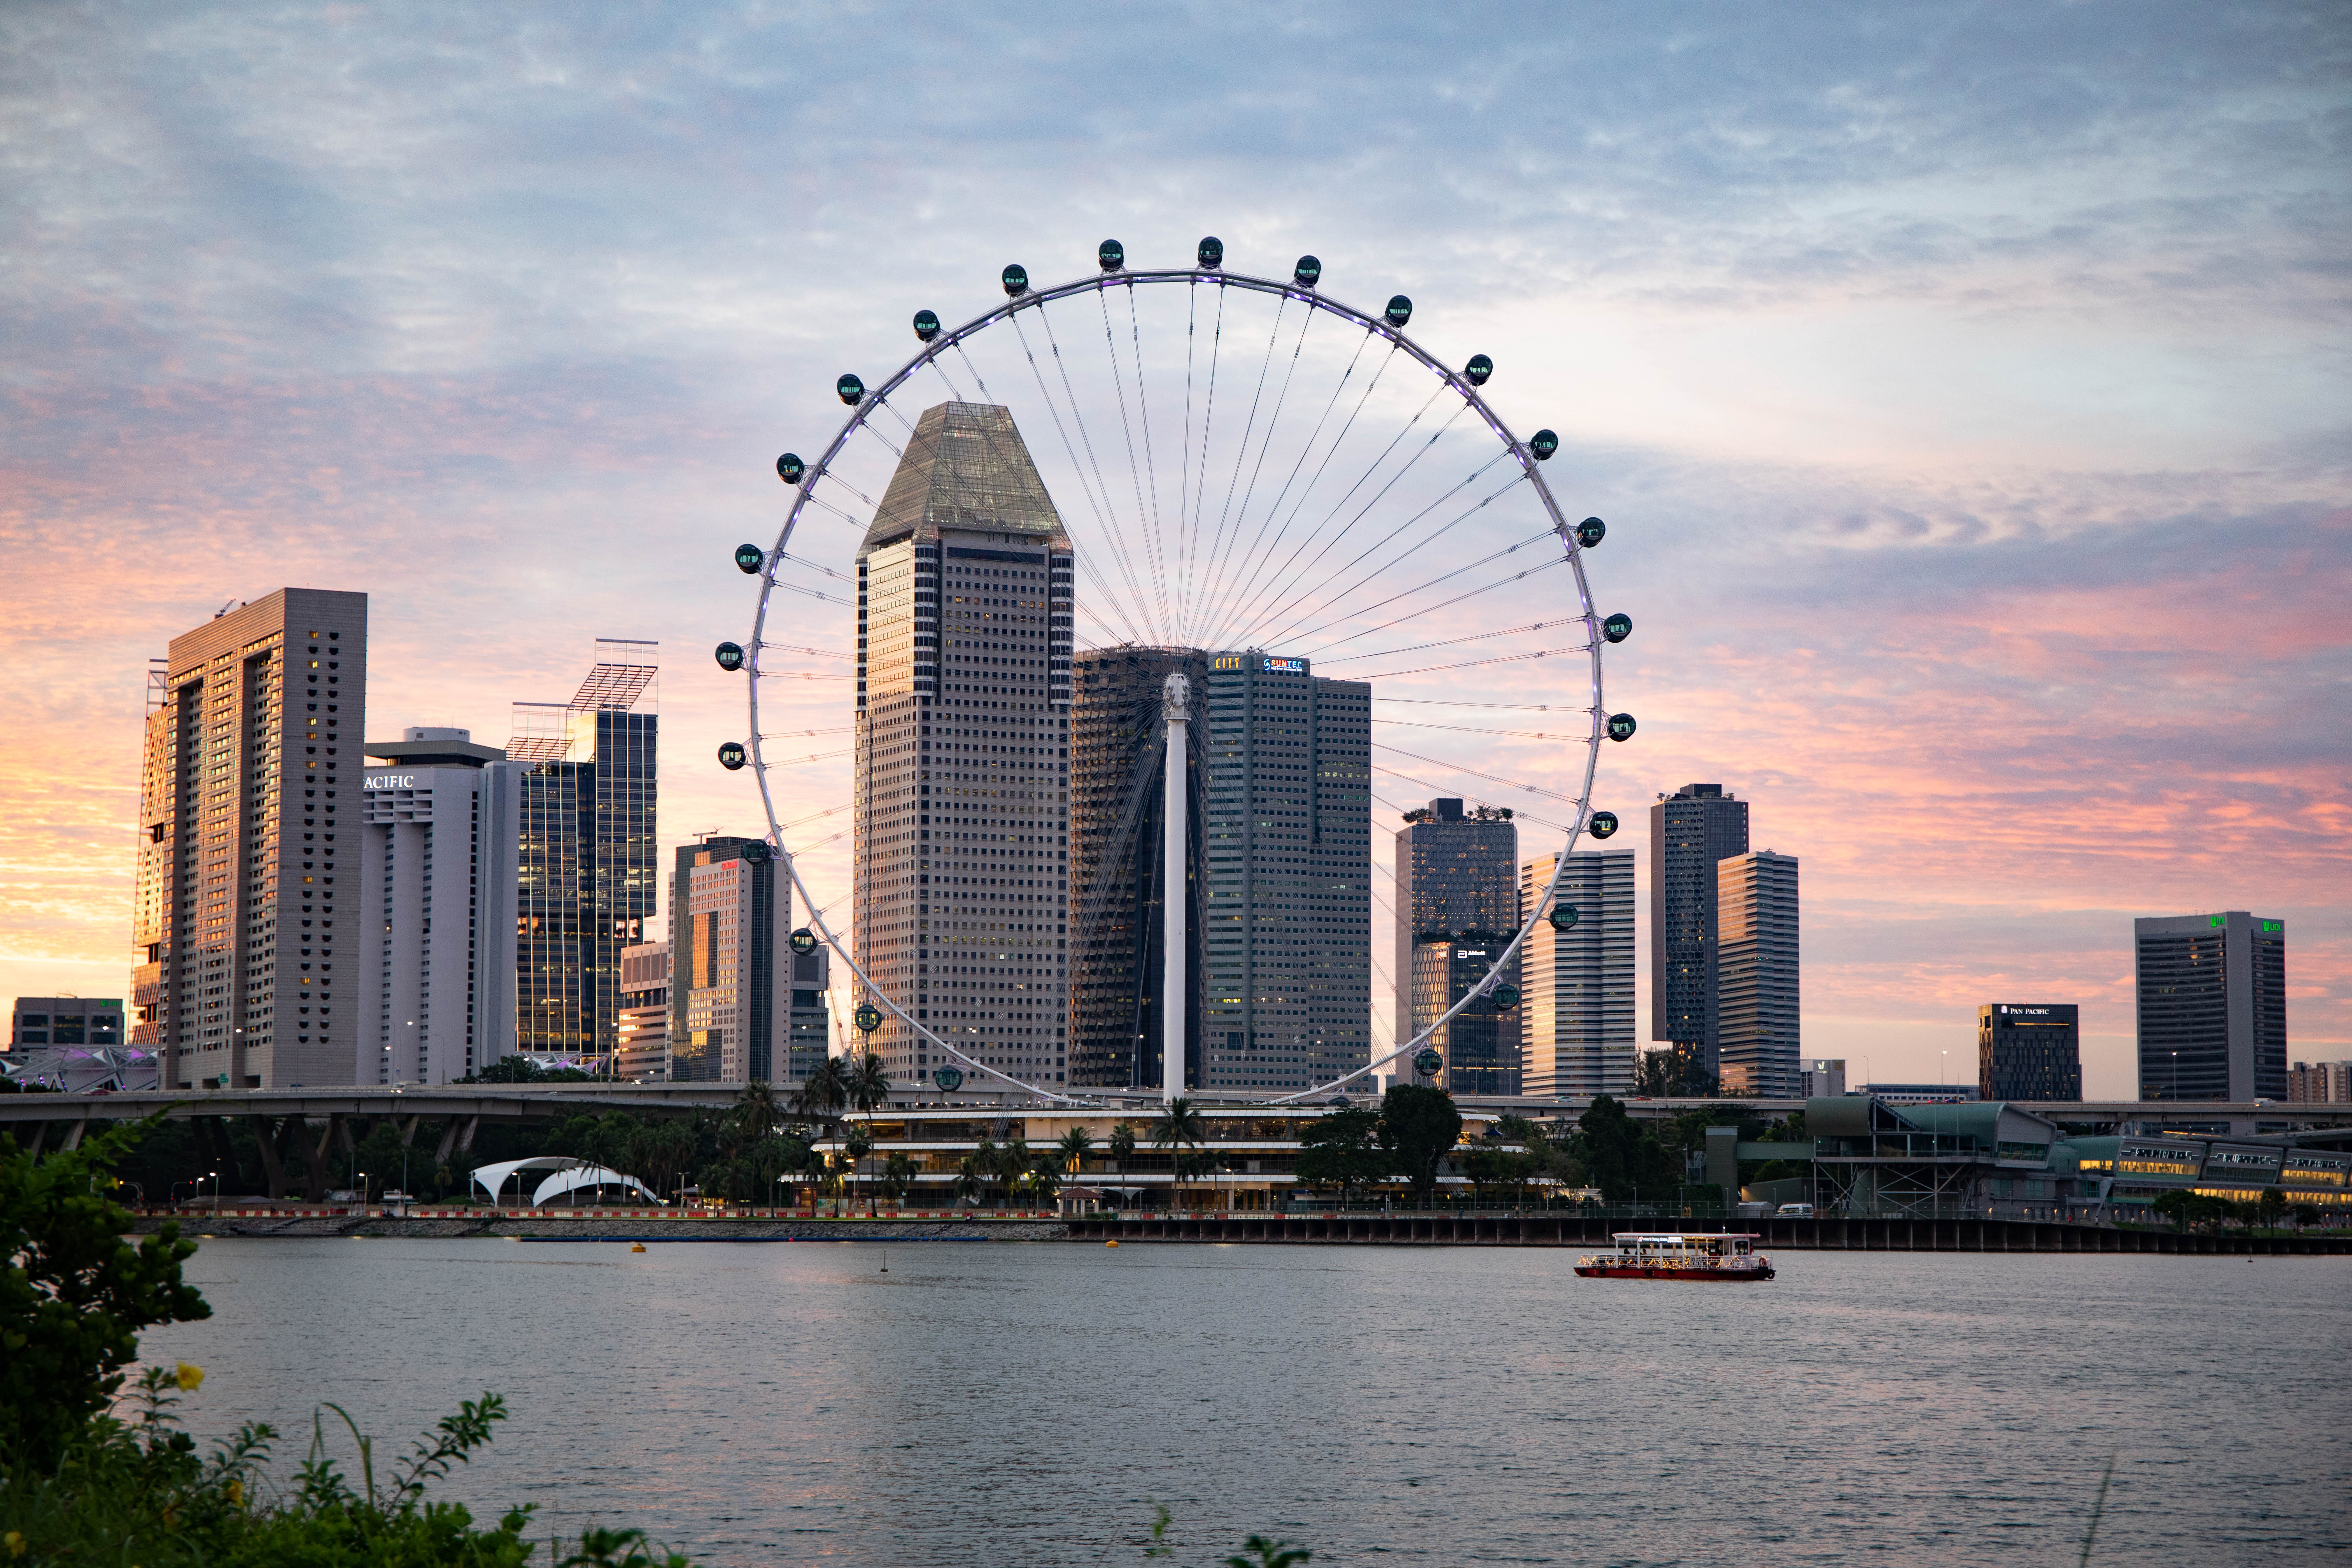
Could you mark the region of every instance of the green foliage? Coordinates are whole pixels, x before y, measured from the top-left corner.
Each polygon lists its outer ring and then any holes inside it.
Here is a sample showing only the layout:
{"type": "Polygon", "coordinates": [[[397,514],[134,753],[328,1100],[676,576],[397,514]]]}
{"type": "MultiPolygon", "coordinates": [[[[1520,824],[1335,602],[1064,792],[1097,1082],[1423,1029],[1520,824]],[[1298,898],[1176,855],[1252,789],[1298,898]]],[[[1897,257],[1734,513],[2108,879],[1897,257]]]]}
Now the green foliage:
{"type": "Polygon", "coordinates": [[[1576,1153],[1586,1168],[1590,1184],[1601,1189],[1605,1201],[1613,1206],[1633,1201],[1645,1189],[1655,1202],[1669,1197],[1679,1177],[1678,1163],[1650,1127],[1635,1121],[1619,1100],[1605,1095],[1597,1097],[1580,1119],[1575,1142],[1576,1153]]]}
{"type": "Polygon", "coordinates": [[[1181,1096],[1169,1101],[1162,1116],[1154,1122],[1151,1131],[1153,1146],[1170,1151],[1176,1181],[1171,1191],[1171,1206],[1182,1206],[1176,1200],[1185,1184],[1205,1173],[1206,1168],[1197,1153],[1206,1136],[1205,1123],[1195,1100],[1181,1096]],[[1186,1155],[1187,1149],[1194,1152],[1189,1160],[1186,1155]]]}
{"type": "Polygon", "coordinates": [[[593,1075],[576,1068],[546,1068],[524,1056],[507,1057],[457,1080],[462,1083],[516,1084],[551,1082],[593,1081],[593,1075]]]}
{"type": "Polygon", "coordinates": [[[85,1140],[78,1149],[37,1159],[0,1134],[0,1250],[8,1260],[0,1300],[0,1461],[14,1469],[53,1466],[77,1434],[115,1397],[136,1354],[137,1332],[151,1324],[206,1318],[211,1310],[180,1274],[195,1244],[180,1239],[176,1221],[135,1247],[123,1239],[131,1217],[112,1200],[113,1167],[162,1114],[141,1122],[110,1127],[85,1140]]]}
{"type": "Polygon", "coordinates": [[[1243,1552],[1223,1559],[1225,1568],[1293,1568],[1310,1560],[1313,1554],[1308,1549],[1293,1547],[1286,1542],[1270,1541],[1257,1534],[1252,1534],[1245,1542],[1243,1552]]]}
{"type": "Polygon", "coordinates": [[[1442,1089],[1399,1083],[1386,1091],[1379,1115],[1381,1144],[1391,1155],[1395,1167],[1410,1179],[1421,1202],[1426,1204],[1435,1186],[1439,1163],[1458,1143],[1463,1120],[1449,1093],[1442,1089]]]}
{"type": "Polygon", "coordinates": [[[1643,1053],[1638,1060],[1634,1093],[1636,1098],[1706,1098],[1717,1094],[1719,1083],[1716,1076],[1706,1071],[1693,1053],[1678,1048],[1643,1053]]]}
{"type": "Polygon", "coordinates": [[[1370,1109],[1352,1108],[1324,1115],[1307,1125],[1301,1135],[1302,1147],[1294,1168],[1298,1181],[1320,1187],[1339,1186],[1343,1205],[1360,1189],[1394,1173],[1394,1160],[1381,1141],[1381,1116],[1370,1109]]]}

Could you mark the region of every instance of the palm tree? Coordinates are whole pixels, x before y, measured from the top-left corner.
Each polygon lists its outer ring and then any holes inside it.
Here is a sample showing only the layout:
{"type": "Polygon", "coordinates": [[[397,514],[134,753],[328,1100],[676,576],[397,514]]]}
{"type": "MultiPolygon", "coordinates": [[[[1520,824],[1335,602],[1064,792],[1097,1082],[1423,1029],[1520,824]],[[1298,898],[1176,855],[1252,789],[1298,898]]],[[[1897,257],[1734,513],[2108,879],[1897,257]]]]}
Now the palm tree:
{"type": "Polygon", "coordinates": [[[847,1157],[852,1181],[851,1201],[853,1209],[857,1190],[857,1173],[862,1161],[874,1148],[873,1141],[867,1130],[852,1127],[844,1140],[844,1149],[847,1157]]]}
{"type": "Polygon", "coordinates": [[[793,1097],[792,1109],[797,1114],[808,1117],[824,1126],[834,1124],[849,1098],[847,1077],[842,1058],[829,1057],[813,1071],[793,1097]]]}
{"type": "Polygon", "coordinates": [[[993,1155],[996,1173],[1004,1191],[1007,1205],[1012,1202],[1015,1185],[1031,1166],[1032,1154],[1024,1140],[1016,1135],[994,1149],[993,1155]]]}
{"type": "Polygon", "coordinates": [[[1138,1142],[1136,1131],[1131,1123],[1122,1121],[1115,1126],[1108,1145],[1119,1173],[1123,1177],[1126,1164],[1132,1160],[1138,1142]]]}
{"type": "Polygon", "coordinates": [[[916,1171],[914,1162],[905,1152],[893,1152],[886,1163],[883,1180],[884,1190],[896,1201],[903,1202],[914,1181],[916,1171]]]}
{"type": "Polygon", "coordinates": [[[1026,1176],[1032,1191],[1045,1204],[1053,1204],[1062,1179],[1062,1156],[1058,1151],[1039,1150],[1033,1160],[1026,1176]]]}
{"type": "Polygon", "coordinates": [[[756,1142],[772,1135],[782,1116],[772,1088],[767,1082],[753,1080],[747,1083],[729,1113],[730,1131],[739,1142],[756,1142]]]}
{"type": "Polygon", "coordinates": [[[1197,1153],[1205,1138],[1205,1126],[1193,1100],[1180,1096],[1169,1102],[1163,1114],[1152,1126],[1152,1141],[1155,1147],[1171,1150],[1176,1180],[1171,1194],[1181,1194],[1181,1180],[1187,1173],[1181,1154],[1188,1147],[1197,1153]]]}
{"type": "Polygon", "coordinates": [[[1081,1174],[1084,1161],[1093,1149],[1092,1140],[1083,1128],[1074,1127],[1063,1135],[1057,1146],[1063,1167],[1070,1175],[1081,1174]]]}
{"type": "Polygon", "coordinates": [[[964,1155],[959,1165],[953,1191],[959,1199],[977,1198],[984,1190],[984,1167],[977,1153],[964,1155]]]}

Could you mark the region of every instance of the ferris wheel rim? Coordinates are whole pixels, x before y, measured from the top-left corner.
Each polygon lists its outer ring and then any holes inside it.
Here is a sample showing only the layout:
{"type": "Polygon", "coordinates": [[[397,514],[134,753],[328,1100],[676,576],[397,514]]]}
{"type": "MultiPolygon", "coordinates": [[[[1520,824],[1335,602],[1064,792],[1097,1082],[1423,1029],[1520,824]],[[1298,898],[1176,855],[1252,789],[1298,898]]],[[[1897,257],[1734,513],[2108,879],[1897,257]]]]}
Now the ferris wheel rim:
{"type": "Polygon", "coordinates": [[[1515,457],[1549,520],[1576,584],[1590,668],[1590,731],[1584,738],[1584,774],[1567,836],[1555,859],[1552,880],[1478,983],[1420,1032],[1337,1079],[1282,1096],[1220,1096],[1222,1100],[1263,1106],[1287,1106],[1329,1095],[1420,1049],[1454,1017],[1491,991],[1537,924],[1556,902],[1578,841],[1595,816],[1591,798],[1607,719],[1603,690],[1601,623],[1582,560],[1584,549],[1540,472],[1541,459],[1517,437],[1463,374],[1447,368],[1385,315],[1347,306],[1318,287],[1197,265],[1188,268],[1107,269],[1044,289],[1027,287],[950,331],[943,326],[882,384],[864,388],[820,458],[806,464],[775,541],[761,561],[759,600],[744,662],[749,722],[745,745],[768,827],[765,842],[802,900],[814,935],[847,966],[863,995],[936,1048],[1010,1089],[1067,1106],[1085,1106],[1090,1097],[1028,1083],[974,1058],[943,1038],[875,983],[824,918],[783,837],[768,775],[758,715],[764,627],[779,563],[814,489],[859,429],[923,368],[982,331],[1055,301],[1124,287],[1209,283],[1299,302],[1383,338],[1453,389],[1515,457]]]}

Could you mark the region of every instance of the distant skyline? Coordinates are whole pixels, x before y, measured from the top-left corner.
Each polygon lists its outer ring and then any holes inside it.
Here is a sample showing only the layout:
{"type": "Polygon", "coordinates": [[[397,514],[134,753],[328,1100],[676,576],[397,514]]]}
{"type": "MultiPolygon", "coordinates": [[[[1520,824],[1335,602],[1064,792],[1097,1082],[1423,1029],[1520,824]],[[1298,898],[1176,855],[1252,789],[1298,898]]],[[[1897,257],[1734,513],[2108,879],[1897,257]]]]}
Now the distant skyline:
{"type": "MultiPolygon", "coordinates": [[[[1106,236],[1143,266],[1219,234],[1235,267],[1271,271],[1312,250],[1341,299],[1412,295],[1415,335],[1445,354],[1491,351],[1504,416],[1561,432],[1551,485],[1611,525],[1593,575],[1638,631],[1609,658],[1609,695],[1642,729],[1603,753],[1601,794],[1646,868],[1646,805],[1691,780],[1718,781],[1758,809],[1753,846],[1804,860],[1803,1055],[1847,1058],[1851,1082],[1960,1079],[1987,998],[2079,1004],[2086,1094],[2128,1092],[2133,1061],[2133,918],[2252,909],[2285,921],[2290,1057],[2352,1058],[2352,539],[2346,93],[2352,35],[2336,5],[1376,10],[1356,14],[1097,11],[1051,31],[1040,16],[816,6],[796,11],[194,9],[153,13],[26,3],[1,13],[0,534],[11,592],[0,625],[0,991],[127,996],[144,661],[226,602],[303,585],[370,595],[370,739],[444,724],[501,744],[512,701],[569,689],[599,635],[669,644],[662,684],[662,846],[759,826],[756,791],[709,759],[743,728],[740,685],[708,653],[749,628],[751,596],[727,552],[775,531],[777,451],[819,447],[842,417],[832,378],[903,361],[914,308],[960,320],[990,305],[1008,260],[1044,281],[1085,273],[1106,236]]],[[[1451,754],[1506,777],[1550,776],[1550,749],[1515,739],[1451,754]]],[[[1376,782],[1375,883],[1397,815],[1432,792],[1376,782]]],[[[1466,777],[1430,779],[1444,793],[1521,805],[1466,777]]]]}

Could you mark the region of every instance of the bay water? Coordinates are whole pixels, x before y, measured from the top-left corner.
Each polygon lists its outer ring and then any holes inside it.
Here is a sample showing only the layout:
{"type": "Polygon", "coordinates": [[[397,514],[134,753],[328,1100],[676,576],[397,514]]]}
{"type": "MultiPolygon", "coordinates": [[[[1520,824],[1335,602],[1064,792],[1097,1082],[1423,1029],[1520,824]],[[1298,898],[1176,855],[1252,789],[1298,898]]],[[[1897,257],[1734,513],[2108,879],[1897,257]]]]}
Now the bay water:
{"type": "MultiPolygon", "coordinates": [[[[700,1563],[891,1565],[1142,1563],[1155,1507],[1166,1508],[1176,1563],[1219,1563],[1254,1531],[1312,1547],[1316,1563],[2076,1563],[2112,1457],[2094,1564],[2343,1562],[2352,1545],[2352,1259],[1782,1252],[1774,1282],[1721,1286],[1579,1279],[1571,1249],[1028,1244],[620,1244],[215,1238],[188,1266],[215,1315],[149,1331],[142,1353],[207,1369],[185,1409],[201,1436],[259,1419],[278,1426],[281,1479],[309,1446],[318,1403],[334,1400],[377,1438],[378,1468],[464,1398],[502,1393],[512,1418],[440,1491],[488,1517],[532,1502],[540,1531],[637,1525],[700,1563]]],[[[349,1459],[350,1437],[331,1417],[328,1447],[349,1459]]]]}

